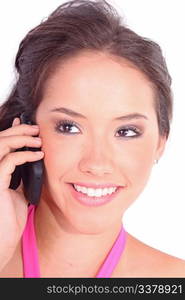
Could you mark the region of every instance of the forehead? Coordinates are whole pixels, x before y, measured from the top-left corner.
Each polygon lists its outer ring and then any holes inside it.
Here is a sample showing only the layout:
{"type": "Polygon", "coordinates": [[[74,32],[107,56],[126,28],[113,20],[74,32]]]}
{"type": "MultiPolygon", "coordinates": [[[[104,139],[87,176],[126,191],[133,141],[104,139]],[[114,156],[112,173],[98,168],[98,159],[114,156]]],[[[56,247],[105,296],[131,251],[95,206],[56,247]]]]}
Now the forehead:
{"type": "Polygon", "coordinates": [[[58,105],[59,104],[70,104],[71,102],[78,107],[79,103],[87,106],[92,102],[101,105],[118,105],[116,106],[125,105],[134,105],[136,109],[148,106],[151,107],[153,103],[154,93],[151,83],[145,75],[126,59],[103,53],[94,53],[86,52],[78,55],[58,65],[58,66],[55,72],[49,79],[45,87],[44,97],[44,101],[47,101],[47,105],[52,98],[52,104],[58,105]]]}

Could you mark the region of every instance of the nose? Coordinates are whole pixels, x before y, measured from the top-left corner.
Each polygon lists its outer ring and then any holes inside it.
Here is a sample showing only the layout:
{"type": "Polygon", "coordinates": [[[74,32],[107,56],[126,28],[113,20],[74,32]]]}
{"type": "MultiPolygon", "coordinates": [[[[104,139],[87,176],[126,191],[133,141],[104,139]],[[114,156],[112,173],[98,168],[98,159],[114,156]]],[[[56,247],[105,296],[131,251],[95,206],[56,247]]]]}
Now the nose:
{"type": "Polygon", "coordinates": [[[92,143],[90,149],[86,147],[86,148],[81,159],[79,163],[79,167],[81,172],[94,175],[97,176],[104,176],[105,174],[109,174],[113,173],[114,168],[113,163],[113,155],[110,150],[108,146],[106,147],[100,143],[96,143],[96,146],[95,143],[92,147],[92,143]]]}

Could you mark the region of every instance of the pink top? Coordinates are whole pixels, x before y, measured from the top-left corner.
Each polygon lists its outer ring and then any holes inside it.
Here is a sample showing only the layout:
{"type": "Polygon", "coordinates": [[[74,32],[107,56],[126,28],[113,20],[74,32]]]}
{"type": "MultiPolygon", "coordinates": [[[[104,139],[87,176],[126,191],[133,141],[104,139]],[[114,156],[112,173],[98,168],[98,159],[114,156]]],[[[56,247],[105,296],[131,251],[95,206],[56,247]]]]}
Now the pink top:
{"type": "MultiPolygon", "coordinates": [[[[36,206],[32,205],[29,205],[28,210],[28,214],[27,221],[22,237],[22,252],[23,262],[24,278],[40,278],[40,273],[38,255],[36,242],[36,238],[34,228],[34,215],[36,206]]],[[[98,273],[96,278],[109,278],[119,261],[122,253],[125,247],[126,237],[126,232],[122,226],[118,236],[109,252],[98,273]]]]}

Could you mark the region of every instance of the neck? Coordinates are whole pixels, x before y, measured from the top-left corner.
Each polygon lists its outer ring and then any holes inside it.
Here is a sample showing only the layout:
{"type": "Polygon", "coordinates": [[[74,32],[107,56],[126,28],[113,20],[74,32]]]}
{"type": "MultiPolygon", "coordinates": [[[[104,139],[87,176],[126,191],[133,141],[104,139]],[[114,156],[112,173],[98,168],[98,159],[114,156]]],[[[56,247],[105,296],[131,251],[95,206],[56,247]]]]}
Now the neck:
{"type": "Polygon", "coordinates": [[[117,237],[120,231],[122,224],[121,220],[101,233],[90,234],[80,232],[71,225],[68,224],[61,212],[55,205],[51,205],[42,200],[36,209],[35,218],[35,230],[37,241],[38,250],[41,273],[48,277],[95,277],[98,271],[109,252],[117,237]]]}

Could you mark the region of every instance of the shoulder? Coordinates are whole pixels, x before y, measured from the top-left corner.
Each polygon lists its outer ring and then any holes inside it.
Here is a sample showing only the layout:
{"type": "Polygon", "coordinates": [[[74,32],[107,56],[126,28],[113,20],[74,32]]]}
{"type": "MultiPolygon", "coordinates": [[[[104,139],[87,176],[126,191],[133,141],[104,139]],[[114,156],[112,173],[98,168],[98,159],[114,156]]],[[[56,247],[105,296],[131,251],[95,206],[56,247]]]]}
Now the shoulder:
{"type": "Polygon", "coordinates": [[[140,241],[128,233],[127,234],[127,242],[125,250],[121,256],[120,263],[118,267],[116,277],[119,273],[119,277],[179,277],[185,277],[185,260],[181,259],[165,253],[150,246],[140,241]]]}

